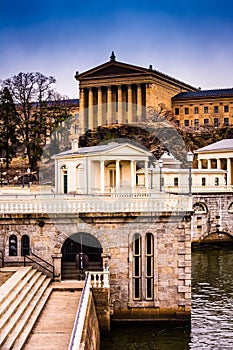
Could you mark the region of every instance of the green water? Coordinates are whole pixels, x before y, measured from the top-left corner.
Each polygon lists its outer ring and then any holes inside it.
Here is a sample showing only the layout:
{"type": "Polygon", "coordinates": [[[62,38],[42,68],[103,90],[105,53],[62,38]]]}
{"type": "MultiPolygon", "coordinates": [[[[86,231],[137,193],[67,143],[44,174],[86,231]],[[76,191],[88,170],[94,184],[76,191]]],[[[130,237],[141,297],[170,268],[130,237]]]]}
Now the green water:
{"type": "Polygon", "coordinates": [[[191,325],[173,322],[165,323],[112,323],[111,328],[111,332],[109,336],[104,336],[102,340],[102,350],[151,350],[155,349],[160,350],[187,350],[185,349],[206,350],[211,349],[218,350],[233,349],[233,247],[216,247],[212,246],[195,249],[192,253],[192,306],[191,325]]]}

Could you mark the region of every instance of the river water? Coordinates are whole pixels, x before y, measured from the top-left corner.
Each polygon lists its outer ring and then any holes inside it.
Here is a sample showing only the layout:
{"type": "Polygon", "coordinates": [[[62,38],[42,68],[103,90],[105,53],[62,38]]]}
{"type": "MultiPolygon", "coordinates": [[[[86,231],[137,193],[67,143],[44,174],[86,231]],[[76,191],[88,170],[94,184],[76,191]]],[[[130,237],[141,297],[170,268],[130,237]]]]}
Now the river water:
{"type": "Polygon", "coordinates": [[[163,350],[206,350],[211,349],[218,350],[233,349],[233,246],[205,246],[193,249],[192,256],[192,307],[191,324],[181,324],[172,322],[168,323],[141,323],[125,324],[117,323],[111,325],[111,335],[103,338],[102,350],[163,350]]]}

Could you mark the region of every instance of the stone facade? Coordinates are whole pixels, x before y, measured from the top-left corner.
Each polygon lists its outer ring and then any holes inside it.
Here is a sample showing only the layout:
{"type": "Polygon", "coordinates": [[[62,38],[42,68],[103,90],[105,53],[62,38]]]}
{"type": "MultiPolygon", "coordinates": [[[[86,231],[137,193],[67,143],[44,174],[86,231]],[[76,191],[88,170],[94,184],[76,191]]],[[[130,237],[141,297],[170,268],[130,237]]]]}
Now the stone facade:
{"type": "Polygon", "coordinates": [[[55,279],[61,279],[62,247],[67,238],[76,233],[87,233],[97,238],[103,249],[103,266],[108,266],[110,273],[110,301],[113,317],[130,319],[135,318],[139,319],[143,318],[150,319],[158,318],[189,317],[191,308],[191,245],[190,214],[176,213],[165,212],[161,213],[151,213],[140,215],[140,213],[118,214],[94,213],[81,216],[60,216],[49,217],[37,215],[10,215],[1,217],[0,236],[1,247],[4,251],[6,263],[14,264],[23,260],[20,243],[23,235],[28,235],[30,240],[30,246],[33,252],[51,263],[55,262],[55,279]],[[134,286],[135,264],[135,259],[133,250],[134,238],[135,233],[141,236],[139,294],[135,296],[134,286]],[[145,242],[148,233],[152,236],[153,247],[151,251],[153,271],[149,277],[152,278],[152,289],[148,296],[146,270],[147,262],[145,242]],[[9,256],[9,239],[12,234],[16,236],[18,241],[18,256],[9,256]]]}

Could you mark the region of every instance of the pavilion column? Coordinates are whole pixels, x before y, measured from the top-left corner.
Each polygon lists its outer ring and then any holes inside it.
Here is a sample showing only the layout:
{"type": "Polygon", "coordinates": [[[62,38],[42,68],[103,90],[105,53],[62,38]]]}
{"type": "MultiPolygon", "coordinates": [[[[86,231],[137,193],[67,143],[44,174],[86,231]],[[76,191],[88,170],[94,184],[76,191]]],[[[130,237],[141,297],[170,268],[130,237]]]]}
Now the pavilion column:
{"type": "Polygon", "coordinates": [[[105,191],[105,173],[104,164],[104,160],[101,160],[100,163],[100,191],[103,195],[105,191]]]}
{"type": "Polygon", "coordinates": [[[107,124],[110,125],[112,124],[112,91],[111,86],[108,86],[107,89],[107,124]]]}
{"type": "Polygon", "coordinates": [[[231,185],[232,174],[231,173],[231,158],[227,158],[227,185],[231,185]]]}
{"type": "Polygon", "coordinates": [[[202,160],[200,159],[198,159],[198,169],[202,169],[202,160]]]}
{"type": "Polygon", "coordinates": [[[140,84],[138,85],[137,86],[137,119],[139,122],[142,118],[142,93],[141,84],[140,84]]]}
{"type": "Polygon", "coordinates": [[[98,105],[97,103],[98,112],[97,110],[98,116],[98,126],[104,125],[103,124],[103,120],[102,115],[103,111],[102,98],[102,92],[101,87],[98,87],[98,105]]]}
{"type": "Polygon", "coordinates": [[[207,168],[210,169],[211,169],[211,159],[208,159],[207,162],[207,168]]]}
{"type": "Polygon", "coordinates": [[[133,121],[133,105],[132,90],[132,86],[130,85],[128,85],[128,116],[127,120],[128,118],[128,123],[132,123],[133,121]]]}
{"type": "Polygon", "coordinates": [[[149,188],[149,184],[148,171],[148,160],[146,160],[145,163],[145,186],[147,190],[149,188]]]}
{"type": "Polygon", "coordinates": [[[81,132],[85,132],[85,126],[86,128],[85,121],[85,96],[84,89],[82,88],[80,89],[79,104],[79,127],[81,130],[81,132]]]}
{"type": "Polygon", "coordinates": [[[122,106],[123,108],[122,103],[123,103],[122,100],[122,89],[121,85],[119,86],[118,87],[118,99],[117,103],[118,109],[118,124],[122,124],[123,122],[123,116],[122,114],[123,110],[122,106]]]}
{"type": "Polygon", "coordinates": [[[118,160],[116,160],[116,188],[120,188],[120,161],[118,160]]]}
{"type": "Polygon", "coordinates": [[[221,159],[217,158],[217,169],[221,169],[221,159]]]}
{"type": "Polygon", "coordinates": [[[135,172],[136,165],[135,161],[131,160],[133,161],[130,161],[131,178],[131,189],[134,190],[136,185],[136,170],[135,172]]]}
{"type": "Polygon", "coordinates": [[[89,100],[88,107],[88,129],[93,129],[94,125],[93,114],[94,116],[93,109],[93,93],[92,88],[89,88],[88,93],[88,102],[89,100]]]}

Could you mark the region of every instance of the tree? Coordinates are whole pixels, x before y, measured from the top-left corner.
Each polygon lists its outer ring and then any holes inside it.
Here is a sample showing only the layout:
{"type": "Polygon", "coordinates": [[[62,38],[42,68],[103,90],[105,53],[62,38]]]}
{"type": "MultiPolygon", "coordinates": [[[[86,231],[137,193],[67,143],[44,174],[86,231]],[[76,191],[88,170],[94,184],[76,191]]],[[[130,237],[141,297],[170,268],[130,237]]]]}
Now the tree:
{"type": "Polygon", "coordinates": [[[22,73],[21,73],[3,81],[3,86],[8,88],[12,95],[16,104],[19,115],[20,121],[18,128],[21,143],[25,146],[25,150],[27,154],[28,159],[31,170],[37,170],[40,159],[43,152],[43,149],[52,131],[61,120],[65,120],[68,115],[67,108],[60,108],[59,113],[55,113],[57,100],[53,97],[57,95],[52,88],[53,84],[56,82],[55,78],[51,76],[47,77],[38,72],[34,73],[22,73]]]}
{"type": "Polygon", "coordinates": [[[4,157],[7,171],[9,168],[9,166],[12,159],[16,154],[18,142],[17,139],[17,127],[19,123],[19,117],[11,94],[8,88],[4,87],[0,92],[0,153],[1,157],[4,157]]]}

